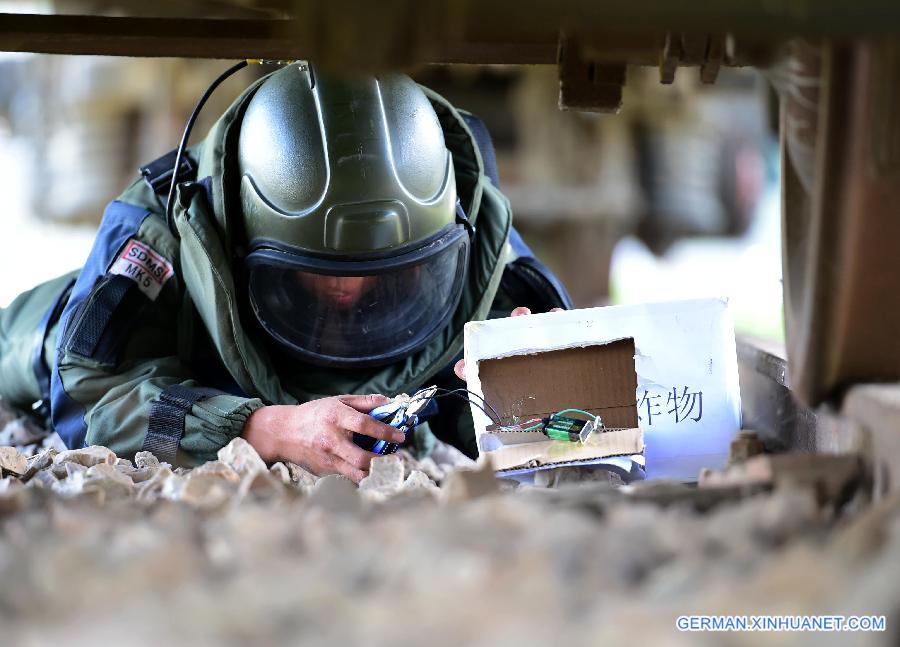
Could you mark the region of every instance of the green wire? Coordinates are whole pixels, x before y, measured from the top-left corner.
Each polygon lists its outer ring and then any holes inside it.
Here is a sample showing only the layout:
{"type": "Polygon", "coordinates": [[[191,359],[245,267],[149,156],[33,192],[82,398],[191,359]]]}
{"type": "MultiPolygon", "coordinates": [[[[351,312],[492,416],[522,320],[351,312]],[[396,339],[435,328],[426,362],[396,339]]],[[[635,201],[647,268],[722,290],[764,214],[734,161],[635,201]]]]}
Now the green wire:
{"type": "Polygon", "coordinates": [[[598,416],[583,410],[574,408],[569,408],[555,413],[550,416],[558,416],[563,415],[567,413],[578,413],[587,416],[591,420],[595,420],[598,416]]]}
{"type": "MultiPolygon", "coordinates": [[[[554,413],[550,415],[550,419],[556,416],[561,416],[567,413],[578,413],[587,416],[590,421],[596,422],[599,416],[580,409],[573,408],[569,408],[554,413]]],[[[519,430],[520,431],[534,431],[543,428],[544,424],[541,422],[519,430]]]]}
{"type": "MultiPolygon", "coordinates": [[[[568,408],[551,414],[550,418],[563,415],[567,413],[578,413],[587,416],[592,421],[596,422],[598,416],[595,415],[583,410],[574,408],[568,408]]],[[[543,428],[544,424],[543,422],[521,429],[521,431],[534,431],[543,428]]]]}

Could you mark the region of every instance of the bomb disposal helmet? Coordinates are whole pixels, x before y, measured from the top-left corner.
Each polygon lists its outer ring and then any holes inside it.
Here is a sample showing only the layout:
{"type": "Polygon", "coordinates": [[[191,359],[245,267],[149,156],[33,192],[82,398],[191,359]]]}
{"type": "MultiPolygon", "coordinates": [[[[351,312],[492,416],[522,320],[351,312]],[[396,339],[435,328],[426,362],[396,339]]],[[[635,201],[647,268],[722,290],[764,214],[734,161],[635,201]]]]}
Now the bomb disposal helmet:
{"type": "Polygon", "coordinates": [[[246,262],[250,305],[261,327],[284,348],[310,362],[335,366],[385,365],[422,347],[448,323],[461,296],[469,250],[469,236],[457,218],[457,198],[452,158],[445,145],[442,128],[426,95],[410,78],[400,75],[340,79],[312,72],[306,64],[293,64],[269,76],[249,101],[239,132],[238,151],[241,202],[248,247],[246,262]]]}

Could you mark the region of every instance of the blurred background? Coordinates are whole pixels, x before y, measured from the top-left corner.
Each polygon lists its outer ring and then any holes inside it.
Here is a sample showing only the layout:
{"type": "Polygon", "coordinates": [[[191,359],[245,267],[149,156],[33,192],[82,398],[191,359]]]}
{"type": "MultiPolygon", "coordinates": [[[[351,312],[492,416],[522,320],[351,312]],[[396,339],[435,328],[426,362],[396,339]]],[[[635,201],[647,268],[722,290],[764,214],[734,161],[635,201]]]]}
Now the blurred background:
{"type": "MultiPolygon", "coordinates": [[[[783,338],[777,121],[777,104],[766,80],[755,71],[723,69],[715,85],[701,85],[696,70],[683,70],[671,86],[660,85],[655,69],[629,68],[622,111],[616,116],[558,110],[559,80],[555,66],[511,67],[427,67],[414,77],[484,120],[493,136],[502,188],[512,203],[517,227],[538,256],[561,277],[578,307],[724,295],[731,300],[738,333],[779,341],[783,338]]],[[[0,54],[0,193],[3,199],[0,307],[34,284],[79,266],[87,255],[105,205],[137,177],[138,167],[175,148],[186,120],[203,90],[229,64],[223,61],[0,54]]],[[[263,70],[256,68],[239,72],[213,95],[193,132],[198,140],[232,99],[263,70]]]]}

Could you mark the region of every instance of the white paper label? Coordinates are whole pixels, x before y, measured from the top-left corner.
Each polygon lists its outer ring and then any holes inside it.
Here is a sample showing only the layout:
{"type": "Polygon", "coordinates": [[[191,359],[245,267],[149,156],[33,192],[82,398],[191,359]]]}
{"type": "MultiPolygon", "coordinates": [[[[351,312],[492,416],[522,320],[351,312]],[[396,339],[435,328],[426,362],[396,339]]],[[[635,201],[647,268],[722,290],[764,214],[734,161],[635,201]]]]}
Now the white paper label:
{"type": "Polygon", "coordinates": [[[143,293],[153,300],[157,298],[162,288],[174,273],[172,265],[168,260],[156,252],[150,246],[130,238],[123,251],[110,268],[110,274],[122,275],[134,280],[143,293]]]}

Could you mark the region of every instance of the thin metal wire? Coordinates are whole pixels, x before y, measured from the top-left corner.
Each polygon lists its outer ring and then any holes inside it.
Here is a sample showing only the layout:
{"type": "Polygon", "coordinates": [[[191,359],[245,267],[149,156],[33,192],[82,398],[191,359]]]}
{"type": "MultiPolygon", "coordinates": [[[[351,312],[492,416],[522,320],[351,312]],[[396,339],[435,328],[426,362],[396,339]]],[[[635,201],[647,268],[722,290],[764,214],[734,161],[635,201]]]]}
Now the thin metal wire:
{"type": "MultiPolygon", "coordinates": [[[[496,411],[489,412],[487,408],[476,400],[471,399],[464,393],[470,393],[465,390],[443,390],[444,392],[435,394],[434,399],[453,396],[473,405],[482,411],[490,420],[496,424],[499,424],[500,418],[496,411]]],[[[489,408],[491,406],[485,402],[489,408]]]]}
{"type": "MultiPolygon", "coordinates": [[[[452,396],[456,397],[479,408],[492,422],[500,427],[497,431],[535,431],[544,427],[544,421],[539,418],[532,419],[516,425],[501,425],[502,417],[486,399],[476,393],[463,388],[453,389],[447,389],[436,387],[433,395],[428,398],[429,400],[452,396]],[[521,426],[535,421],[541,421],[536,424],[525,427],[521,426]],[[471,396],[476,397],[474,401],[471,396]]],[[[549,418],[570,413],[578,413],[586,416],[600,426],[600,416],[578,408],[567,408],[551,414],[549,418]]],[[[424,395],[417,398],[414,397],[411,401],[424,398],[424,395]]]]}
{"type": "Polygon", "coordinates": [[[468,396],[473,396],[482,402],[480,406],[476,401],[474,404],[487,414],[486,407],[493,413],[493,417],[488,414],[488,417],[492,419],[496,418],[496,422],[498,425],[502,418],[495,408],[480,395],[467,389],[461,388],[451,390],[438,388],[440,389],[437,390],[445,394],[457,394],[471,402],[468,396]]]}
{"type": "MultiPolygon", "coordinates": [[[[479,408],[494,424],[500,424],[501,418],[495,409],[482,397],[475,393],[463,388],[455,389],[447,389],[436,387],[433,395],[427,398],[430,400],[451,396],[456,397],[479,408]],[[476,400],[471,399],[469,396],[475,396],[476,400]]],[[[417,397],[413,397],[410,402],[424,399],[426,396],[420,395],[417,397]]]]}
{"type": "Polygon", "coordinates": [[[166,203],[166,222],[173,235],[178,236],[174,221],[173,210],[174,194],[181,162],[191,131],[203,106],[218,86],[231,75],[249,65],[248,60],[243,60],[223,72],[207,89],[195,107],[186,125],[177,151],[168,195],[166,203]]]}

